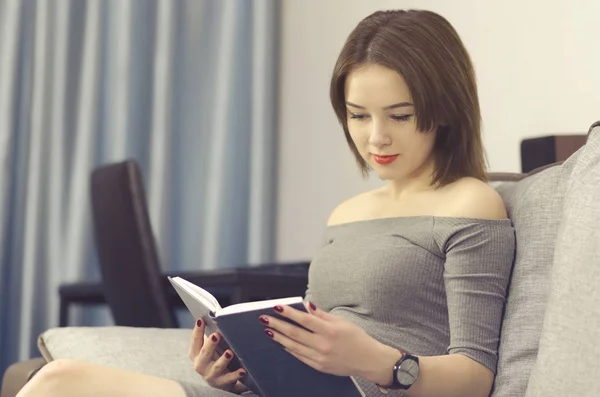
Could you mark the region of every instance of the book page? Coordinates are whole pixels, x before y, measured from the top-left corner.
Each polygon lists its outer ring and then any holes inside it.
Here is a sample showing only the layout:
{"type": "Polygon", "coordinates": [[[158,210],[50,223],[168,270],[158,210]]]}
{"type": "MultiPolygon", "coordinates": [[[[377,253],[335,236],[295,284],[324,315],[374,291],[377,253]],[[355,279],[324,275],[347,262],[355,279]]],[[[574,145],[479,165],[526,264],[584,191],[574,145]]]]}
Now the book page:
{"type": "Polygon", "coordinates": [[[247,312],[269,308],[278,305],[290,305],[298,303],[303,301],[303,297],[291,297],[289,298],[284,298],[269,300],[253,302],[248,302],[236,304],[227,307],[216,311],[216,317],[238,313],[247,312]]]}
{"type": "Polygon", "coordinates": [[[206,323],[205,334],[216,332],[218,331],[218,327],[211,314],[218,310],[207,298],[198,293],[181,279],[176,277],[174,278],[168,277],[169,280],[192,315],[195,321],[200,318],[206,323]]]}
{"type": "Polygon", "coordinates": [[[218,301],[212,294],[200,287],[180,277],[174,277],[171,279],[183,288],[189,293],[199,300],[208,308],[214,312],[216,312],[221,309],[221,307],[218,301]]]}
{"type": "MultiPolygon", "coordinates": [[[[366,397],[366,395],[365,393],[360,386],[356,379],[352,376],[350,377],[352,381],[356,387],[357,391],[361,394],[362,397],[366,397]]],[[[385,393],[381,393],[384,394],[388,394],[387,390],[385,393]]]]}

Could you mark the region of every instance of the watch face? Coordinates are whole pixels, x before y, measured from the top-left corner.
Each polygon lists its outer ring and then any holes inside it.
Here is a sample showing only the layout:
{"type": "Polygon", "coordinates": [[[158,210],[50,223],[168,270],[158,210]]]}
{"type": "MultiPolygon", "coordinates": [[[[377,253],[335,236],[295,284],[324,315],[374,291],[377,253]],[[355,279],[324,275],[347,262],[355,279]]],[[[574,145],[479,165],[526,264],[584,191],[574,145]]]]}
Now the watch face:
{"type": "Polygon", "coordinates": [[[419,373],[419,366],[416,360],[408,359],[401,363],[401,364],[397,371],[397,379],[400,384],[406,386],[411,386],[415,382],[418,377],[419,373]]]}

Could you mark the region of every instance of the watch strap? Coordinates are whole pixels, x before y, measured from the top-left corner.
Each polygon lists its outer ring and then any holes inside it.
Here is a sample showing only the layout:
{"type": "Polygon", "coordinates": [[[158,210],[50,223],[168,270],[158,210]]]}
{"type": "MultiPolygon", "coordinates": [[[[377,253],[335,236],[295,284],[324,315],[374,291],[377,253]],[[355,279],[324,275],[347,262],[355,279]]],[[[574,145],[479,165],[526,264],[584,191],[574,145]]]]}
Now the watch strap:
{"type": "Polygon", "coordinates": [[[393,368],[392,385],[387,387],[376,384],[376,385],[381,394],[387,395],[391,390],[396,390],[396,388],[392,389],[391,387],[392,387],[397,383],[396,374],[396,370],[398,367],[409,353],[401,349],[397,349],[402,355],[402,356],[395,364],[393,368]]]}

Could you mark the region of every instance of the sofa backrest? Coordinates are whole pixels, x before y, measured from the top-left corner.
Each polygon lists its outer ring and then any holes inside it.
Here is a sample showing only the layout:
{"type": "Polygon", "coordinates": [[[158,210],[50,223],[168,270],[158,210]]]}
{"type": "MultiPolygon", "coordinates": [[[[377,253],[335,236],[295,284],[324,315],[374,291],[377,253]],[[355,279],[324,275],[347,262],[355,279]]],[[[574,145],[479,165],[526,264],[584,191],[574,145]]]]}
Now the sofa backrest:
{"type": "Polygon", "coordinates": [[[531,370],[536,360],[549,288],[549,281],[554,253],[554,245],[558,229],[566,184],[580,154],[579,150],[562,164],[552,166],[519,181],[502,183],[496,188],[506,203],[508,214],[514,224],[516,235],[516,254],[509,286],[501,333],[497,372],[491,397],[521,397],[525,394],[531,370]]]}
{"type": "Polygon", "coordinates": [[[565,396],[600,396],[600,122],[589,134],[587,142],[580,155],[567,185],[559,230],[556,240],[550,292],[541,335],[538,356],[532,372],[526,397],[565,396]]]}

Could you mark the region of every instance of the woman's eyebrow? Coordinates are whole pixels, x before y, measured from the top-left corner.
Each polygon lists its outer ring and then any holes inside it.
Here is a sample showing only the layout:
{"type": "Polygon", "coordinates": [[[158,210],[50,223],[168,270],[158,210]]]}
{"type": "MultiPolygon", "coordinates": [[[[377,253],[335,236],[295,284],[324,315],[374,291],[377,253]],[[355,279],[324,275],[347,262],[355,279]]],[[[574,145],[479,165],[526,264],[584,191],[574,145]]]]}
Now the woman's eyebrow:
{"type": "MultiPolygon", "coordinates": [[[[383,107],[383,110],[389,110],[397,108],[404,107],[414,106],[412,103],[408,102],[402,102],[398,103],[383,107]]],[[[365,109],[365,107],[347,101],[344,103],[348,106],[360,109],[365,109]]]]}

